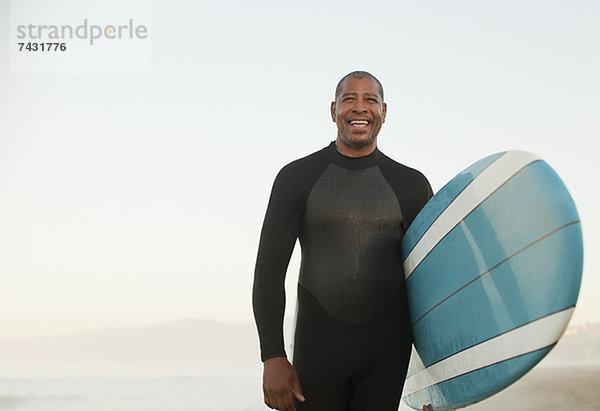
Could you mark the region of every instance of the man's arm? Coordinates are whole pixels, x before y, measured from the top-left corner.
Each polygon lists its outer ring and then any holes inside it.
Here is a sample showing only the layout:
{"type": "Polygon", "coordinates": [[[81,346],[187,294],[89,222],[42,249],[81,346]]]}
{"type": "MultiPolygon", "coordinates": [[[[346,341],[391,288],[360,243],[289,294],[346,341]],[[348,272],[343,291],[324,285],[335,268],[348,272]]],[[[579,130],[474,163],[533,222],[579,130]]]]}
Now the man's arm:
{"type": "Polygon", "coordinates": [[[298,235],[300,223],[300,211],[298,207],[297,188],[285,167],[278,175],[274,182],[262,228],[254,275],[253,298],[253,304],[254,314],[260,340],[261,358],[263,362],[274,357],[286,357],[283,338],[283,322],[285,306],[285,291],[284,282],[289,261],[298,235]]]}
{"type": "Polygon", "coordinates": [[[284,281],[289,262],[299,231],[301,217],[298,187],[289,174],[289,169],[284,168],[276,178],[272,191],[262,229],[255,271],[253,293],[253,308],[260,340],[261,358],[264,363],[263,388],[265,404],[274,409],[294,411],[292,392],[300,401],[304,401],[296,372],[286,357],[283,338],[283,322],[285,306],[285,292],[284,281]]]}

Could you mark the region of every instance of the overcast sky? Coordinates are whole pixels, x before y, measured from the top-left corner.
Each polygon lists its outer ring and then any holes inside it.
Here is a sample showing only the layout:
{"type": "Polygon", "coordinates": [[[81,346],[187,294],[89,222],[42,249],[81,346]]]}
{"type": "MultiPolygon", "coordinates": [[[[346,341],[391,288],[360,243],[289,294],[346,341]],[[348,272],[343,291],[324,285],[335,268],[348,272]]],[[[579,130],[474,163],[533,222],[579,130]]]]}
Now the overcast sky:
{"type": "MultiPolygon", "coordinates": [[[[334,139],[336,130],[328,112],[336,82],[355,68],[370,71],[383,82],[389,113],[379,138],[380,149],[392,158],[423,171],[436,191],[461,170],[486,155],[509,149],[532,151],[547,161],[563,179],[579,208],[586,252],[583,285],[573,324],[599,321],[600,291],[598,156],[600,129],[600,4],[596,1],[406,1],[344,2],[212,1],[95,2],[59,1],[70,7],[51,7],[41,0],[0,1],[0,337],[19,337],[68,333],[95,328],[154,324],[184,318],[208,318],[230,322],[252,321],[250,294],[259,233],[272,181],[282,165],[321,148],[334,139]],[[130,17],[148,27],[148,38],[110,43],[101,40],[84,54],[51,54],[47,59],[69,58],[69,73],[46,72],[37,65],[38,74],[22,74],[33,63],[19,66],[8,49],[15,46],[16,24],[81,24],[83,17],[101,24],[120,23],[130,17]],[[133,47],[131,53],[112,53],[120,47],[133,47]],[[101,74],[84,65],[92,60],[101,74]]],[[[294,306],[298,254],[294,256],[288,277],[289,307],[294,306]]]]}

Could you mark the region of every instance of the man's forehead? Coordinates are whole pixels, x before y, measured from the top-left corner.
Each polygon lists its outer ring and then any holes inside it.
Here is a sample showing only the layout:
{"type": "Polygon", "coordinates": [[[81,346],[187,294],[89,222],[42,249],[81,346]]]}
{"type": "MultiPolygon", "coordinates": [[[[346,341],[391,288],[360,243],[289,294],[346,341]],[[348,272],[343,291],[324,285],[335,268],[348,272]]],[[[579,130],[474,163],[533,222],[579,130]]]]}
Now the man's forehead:
{"type": "Polygon", "coordinates": [[[363,91],[360,93],[356,91],[349,91],[343,93],[342,96],[351,95],[356,95],[360,94],[367,95],[371,95],[379,97],[379,93],[371,91],[363,91]]]}
{"type": "Polygon", "coordinates": [[[338,97],[338,101],[342,101],[350,98],[353,99],[365,98],[368,99],[373,99],[379,103],[381,103],[381,97],[378,93],[370,92],[372,91],[355,92],[349,91],[351,92],[346,92],[342,94],[338,97]]]}
{"type": "Polygon", "coordinates": [[[340,96],[351,95],[358,95],[359,93],[365,95],[369,94],[374,95],[381,98],[379,87],[376,81],[368,77],[352,77],[347,79],[342,83],[340,96]]]}

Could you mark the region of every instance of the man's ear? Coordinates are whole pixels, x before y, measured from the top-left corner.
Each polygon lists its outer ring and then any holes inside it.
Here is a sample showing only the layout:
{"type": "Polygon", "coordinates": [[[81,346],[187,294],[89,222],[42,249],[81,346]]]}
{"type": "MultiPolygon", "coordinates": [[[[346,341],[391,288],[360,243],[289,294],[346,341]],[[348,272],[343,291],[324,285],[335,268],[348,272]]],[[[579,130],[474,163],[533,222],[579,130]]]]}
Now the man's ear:
{"type": "Polygon", "coordinates": [[[336,122],[336,117],[335,113],[336,107],[336,103],[335,101],[331,103],[331,107],[330,110],[333,123],[334,122],[336,122]]]}
{"type": "Polygon", "coordinates": [[[382,123],[386,122],[385,121],[387,110],[387,104],[385,103],[383,103],[382,114],[382,123]]]}

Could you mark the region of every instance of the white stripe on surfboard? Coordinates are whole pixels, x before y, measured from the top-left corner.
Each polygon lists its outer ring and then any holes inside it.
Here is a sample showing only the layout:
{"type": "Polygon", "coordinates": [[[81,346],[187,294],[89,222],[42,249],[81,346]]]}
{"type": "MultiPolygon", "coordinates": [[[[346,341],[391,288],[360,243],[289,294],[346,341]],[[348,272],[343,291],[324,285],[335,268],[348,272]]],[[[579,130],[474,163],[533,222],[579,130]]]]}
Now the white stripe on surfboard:
{"type": "Polygon", "coordinates": [[[298,299],[296,302],[294,319],[293,321],[293,325],[291,338],[290,347],[290,352],[288,355],[290,364],[291,363],[293,363],[294,347],[295,335],[297,323],[298,311],[298,299]]]}
{"type": "MultiPolygon", "coordinates": [[[[556,343],[564,331],[573,312],[574,306],[537,320],[464,350],[430,366],[414,372],[406,381],[403,396],[407,396],[444,381],[497,363],[526,353],[538,350],[556,343]]],[[[410,359],[423,365],[414,348],[412,355],[418,356],[410,359]]]]}
{"type": "Polygon", "coordinates": [[[405,278],[407,279],[421,262],[442,239],[463,219],[496,190],[525,166],[539,159],[538,157],[528,152],[516,151],[508,151],[485,169],[454,199],[427,230],[408,255],[404,263],[405,278]]]}

